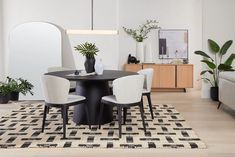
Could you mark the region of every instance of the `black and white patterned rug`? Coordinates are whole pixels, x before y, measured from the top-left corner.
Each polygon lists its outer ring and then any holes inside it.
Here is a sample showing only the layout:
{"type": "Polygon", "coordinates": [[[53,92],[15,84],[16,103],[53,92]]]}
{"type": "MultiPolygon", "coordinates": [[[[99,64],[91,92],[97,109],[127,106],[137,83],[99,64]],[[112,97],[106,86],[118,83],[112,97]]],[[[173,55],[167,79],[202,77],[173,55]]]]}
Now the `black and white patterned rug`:
{"type": "Polygon", "coordinates": [[[51,147],[66,148],[122,148],[120,149],[129,148],[148,148],[156,149],[161,148],[206,148],[206,146],[187,123],[177,110],[172,106],[167,104],[161,105],[154,105],[153,108],[155,116],[153,121],[147,107],[145,107],[145,120],[148,133],[144,134],[140,116],[139,109],[134,107],[128,110],[126,124],[122,128],[123,132],[121,140],[118,137],[118,124],[116,120],[108,124],[104,125],[99,130],[97,126],[93,126],[90,131],[86,125],[76,125],[72,120],[73,108],[70,108],[69,113],[69,123],[67,126],[67,139],[62,139],[62,122],[61,115],[58,109],[51,109],[50,113],[47,117],[47,122],[45,131],[41,134],[41,125],[43,113],[43,103],[27,104],[21,103],[19,109],[15,109],[8,115],[1,117],[0,122],[0,148],[47,148],[51,147]]]}

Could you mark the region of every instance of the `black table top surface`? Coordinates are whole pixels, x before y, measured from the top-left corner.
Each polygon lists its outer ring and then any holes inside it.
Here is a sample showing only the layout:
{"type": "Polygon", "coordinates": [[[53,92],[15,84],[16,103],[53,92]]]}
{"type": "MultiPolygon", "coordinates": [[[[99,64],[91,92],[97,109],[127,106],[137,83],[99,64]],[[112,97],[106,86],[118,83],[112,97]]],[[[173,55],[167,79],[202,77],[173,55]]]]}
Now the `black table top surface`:
{"type": "Polygon", "coordinates": [[[139,73],[125,71],[113,70],[104,70],[103,75],[98,75],[82,76],[74,75],[72,76],[68,74],[74,74],[75,70],[69,70],[67,71],[61,71],[46,73],[46,75],[51,75],[60,77],[65,78],[71,81],[112,81],[118,78],[130,75],[135,75],[139,73]]]}

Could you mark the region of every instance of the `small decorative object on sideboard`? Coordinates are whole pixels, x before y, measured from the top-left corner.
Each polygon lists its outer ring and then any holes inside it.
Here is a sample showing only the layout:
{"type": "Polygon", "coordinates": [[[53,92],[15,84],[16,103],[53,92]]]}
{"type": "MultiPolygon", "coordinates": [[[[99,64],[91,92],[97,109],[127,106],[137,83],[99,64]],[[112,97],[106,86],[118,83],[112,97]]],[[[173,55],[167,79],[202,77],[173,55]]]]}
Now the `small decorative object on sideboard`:
{"type": "Polygon", "coordinates": [[[86,57],[85,64],[84,62],[85,69],[87,73],[91,73],[95,71],[94,67],[95,63],[95,58],[94,56],[98,54],[96,53],[100,51],[99,50],[96,46],[95,44],[90,43],[86,42],[86,43],[78,45],[75,47],[74,47],[76,51],[77,51],[82,54],[82,55],[86,57]]]}
{"type": "Polygon", "coordinates": [[[183,64],[188,64],[189,63],[188,59],[183,59],[183,64]]]}
{"type": "Polygon", "coordinates": [[[132,54],[129,54],[128,59],[128,64],[132,64],[130,63],[134,64],[138,64],[140,61],[136,59],[136,57],[130,55],[132,54]]]}
{"type": "Polygon", "coordinates": [[[139,26],[139,29],[129,29],[125,27],[123,27],[124,31],[129,35],[135,40],[136,40],[136,55],[137,59],[141,60],[140,61],[140,62],[144,62],[144,47],[143,40],[148,38],[148,36],[147,36],[150,31],[154,29],[159,29],[160,27],[158,26],[158,22],[155,20],[147,20],[146,23],[139,26]]]}
{"type": "Polygon", "coordinates": [[[210,83],[211,85],[210,93],[211,95],[211,99],[215,101],[218,101],[218,93],[219,76],[220,72],[225,71],[235,71],[233,67],[231,66],[235,58],[235,54],[233,53],[231,53],[229,57],[223,62],[222,61],[223,56],[225,55],[232,44],[233,42],[232,40],[226,41],[220,49],[220,47],[216,42],[210,39],[208,39],[208,42],[209,48],[214,57],[212,57],[204,52],[202,51],[195,51],[194,53],[203,57],[204,57],[204,59],[200,61],[204,63],[207,65],[207,69],[204,70],[199,74],[204,76],[200,79],[202,79],[210,83]],[[209,77],[205,75],[208,74],[213,76],[211,77],[209,77]]]}

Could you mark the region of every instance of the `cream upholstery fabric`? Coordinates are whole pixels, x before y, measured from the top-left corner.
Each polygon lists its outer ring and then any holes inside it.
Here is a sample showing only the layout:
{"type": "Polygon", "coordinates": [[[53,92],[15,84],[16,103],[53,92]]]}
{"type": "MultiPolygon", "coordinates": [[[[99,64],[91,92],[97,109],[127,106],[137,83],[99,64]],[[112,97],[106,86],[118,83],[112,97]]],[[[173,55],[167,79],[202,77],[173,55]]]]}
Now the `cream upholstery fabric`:
{"type": "MultiPolygon", "coordinates": [[[[49,72],[55,72],[60,71],[73,70],[65,67],[61,67],[53,66],[55,67],[50,67],[46,70],[49,72]]],[[[76,82],[74,81],[70,81],[70,88],[76,88],[76,82]]]]}
{"type": "Polygon", "coordinates": [[[235,110],[235,72],[225,72],[221,73],[219,80],[219,101],[228,106],[234,110],[235,110]]]}
{"type": "Polygon", "coordinates": [[[149,93],[151,92],[152,84],[154,70],[151,68],[147,68],[139,71],[137,72],[141,75],[144,75],[145,77],[144,82],[144,84],[143,91],[144,89],[143,93],[149,93]]]}
{"type": "Polygon", "coordinates": [[[117,79],[113,81],[113,96],[114,94],[116,99],[115,101],[119,104],[125,104],[136,103],[141,101],[142,92],[144,80],[144,76],[142,75],[130,75],[132,76],[127,76],[120,78],[117,79]]]}
{"type": "Polygon", "coordinates": [[[69,81],[63,78],[58,77],[49,75],[43,75],[41,79],[42,81],[42,88],[45,100],[45,102],[53,104],[67,104],[83,100],[85,100],[85,97],[81,96],[73,95],[69,95],[69,85],[70,85],[69,81]]]}

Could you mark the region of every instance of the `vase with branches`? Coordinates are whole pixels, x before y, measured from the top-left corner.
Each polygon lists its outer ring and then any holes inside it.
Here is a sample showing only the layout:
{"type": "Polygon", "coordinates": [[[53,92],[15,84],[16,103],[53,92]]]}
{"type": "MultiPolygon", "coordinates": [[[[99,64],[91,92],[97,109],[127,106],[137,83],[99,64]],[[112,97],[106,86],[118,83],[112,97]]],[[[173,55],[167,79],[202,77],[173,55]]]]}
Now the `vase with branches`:
{"type": "Polygon", "coordinates": [[[123,28],[124,31],[133,38],[136,42],[136,56],[142,63],[144,59],[144,48],[143,41],[148,38],[148,34],[152,31],[151,30],[155,29],[159,29],[160,27],[158,26],[158,22],[155,20],[147,20],[145,24],[140,25],[138,29],[132,29],[124,27],[123,28]]]}
{"type": "Polygon", "coordinates": [[[147,20],[146,23],[145,23],[141,25],[140,25],[138,29],[131,29],[124,27],[123,28],[125,32],[129,35],[135,40],[138,42],[143,42],[143,40],[148,38],[148,32],[149,34],[151,30],[155,29],[159,29],[160,27],[158,26],[158,22],[155,20],[147,20]]]}

